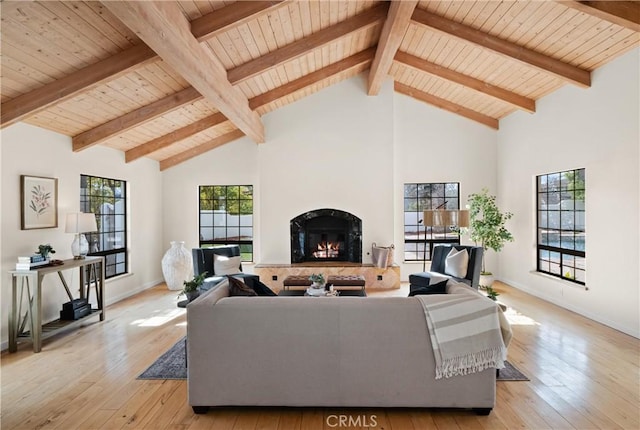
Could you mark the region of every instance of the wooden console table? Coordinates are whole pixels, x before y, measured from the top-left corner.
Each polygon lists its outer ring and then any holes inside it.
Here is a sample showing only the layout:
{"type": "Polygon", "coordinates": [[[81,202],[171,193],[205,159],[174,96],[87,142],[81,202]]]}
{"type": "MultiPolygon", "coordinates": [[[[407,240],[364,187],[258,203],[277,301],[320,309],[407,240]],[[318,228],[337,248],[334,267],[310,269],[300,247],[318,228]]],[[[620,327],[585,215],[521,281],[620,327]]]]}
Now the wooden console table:
{"type": "Polygon", "coordinates": [[[88,318],[99,315],[101,321],[105,320],[104,296],[105,262],[103,257],[88,257],[78,260],[72,259],[64,260],[62,265],[50,266],[29,270],[13,271],[8,272],[12,275],[12,298],[9,316],[9,352],[17,352],[18,337],[31,337],[34,352],[40,352],[42,347],[42,340],[54,334],[60,330],[75,327],[88,318]],[[79,268],[80,274],[80,298],[90,299],[90,289],[94,285],[97,302],[97,308],[92,308],[91,313],[77,320],[56,320],[46,324],[42,325],[42,282],[45,276],[56,272],[70,300],[74,299],[62,271],[79,268]],[[22,311],[23,297],[26,291],[26,308],[24,314],[22,311]],[[26,321],[29,320],[30,330],[25,332],[26,321]]]}

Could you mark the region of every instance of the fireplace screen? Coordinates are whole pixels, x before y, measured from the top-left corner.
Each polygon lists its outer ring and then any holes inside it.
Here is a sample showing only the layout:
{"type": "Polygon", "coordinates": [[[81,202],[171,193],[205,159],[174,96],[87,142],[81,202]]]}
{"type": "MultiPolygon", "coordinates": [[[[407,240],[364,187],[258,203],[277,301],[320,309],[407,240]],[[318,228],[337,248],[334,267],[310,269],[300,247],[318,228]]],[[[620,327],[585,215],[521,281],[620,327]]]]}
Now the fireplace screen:
{"type": "Polygon", "coordinates": [[[291,221],[291,243],[292,247],[291,258],[293,263],[312,261],[336,261],[361,262],[361,220],[349,213],[332,209],[321,209],[308,212],[297,217],[291,221]]]}

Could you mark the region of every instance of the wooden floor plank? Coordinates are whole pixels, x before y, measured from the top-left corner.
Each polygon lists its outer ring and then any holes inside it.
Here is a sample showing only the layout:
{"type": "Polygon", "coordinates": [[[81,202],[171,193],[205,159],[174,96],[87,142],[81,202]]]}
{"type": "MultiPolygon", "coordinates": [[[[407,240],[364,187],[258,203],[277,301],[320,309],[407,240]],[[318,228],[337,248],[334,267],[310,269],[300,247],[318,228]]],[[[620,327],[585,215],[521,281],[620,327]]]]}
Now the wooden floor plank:
{"type": "MultiPolygon", "coordinates": [[[[497,382],[497,404],[489,416],[478,416],[467,410],[445,409],[235,408],[216,408],[203,415],[195,415],[187,404],[187,381],[137,380],[137,376],[186,333],[185,311],[176,307],[177,299],[163,284],[108,307],[106,321],[89,323],[83,327],[45,340],[42,353],[34,354],[29,343],[20,343],[17,354],[2,353],[1,421],[3,429],[145,429],[222,430],[251,429],[269,430],[284,429],[335,429],[327,417],[344,415],[354,420],[375,417],[376,430],[437,429],[587,429],[640,428],[640,397],[639,340],[498,282],[499,301],[508,305],[507,317],[512,320],[514,336],[508,352],[509,360],[531,379],[526,382],[497,382]]],[[[399,296],[408,294],[408,285],[404,284],[401,290],[370,292],[370,296],[382,295],[399,296]]]]}

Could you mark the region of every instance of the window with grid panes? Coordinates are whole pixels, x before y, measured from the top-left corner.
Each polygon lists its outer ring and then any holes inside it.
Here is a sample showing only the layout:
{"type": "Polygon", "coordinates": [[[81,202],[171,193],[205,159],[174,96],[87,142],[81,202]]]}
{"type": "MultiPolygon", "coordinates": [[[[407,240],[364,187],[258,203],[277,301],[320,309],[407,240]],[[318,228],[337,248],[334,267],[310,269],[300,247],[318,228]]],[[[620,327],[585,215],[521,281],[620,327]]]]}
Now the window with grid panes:
{"type": "Polygon", "coordinates": [[[585,176],[585,169],[571,170],[537,176],[537,271],[584,285],[586,281],[586,252],[585,193],[586,189],[585,176]]]}
{"type": "Polygon", "coordinates": [[[431,260],[433,246],[437,244],[459,244],[459,235],[446,227],[438,227],[424,226],[423,217],[423,210],[444,209],[459,209],[459,183],[409,183],[404,185],[404,261],[416,261],[431,260]]]}
{"type": "Polygon", "coordinates": [[[249,262],[253,261],[253,185],[205,185],[199,187],[199,228],[200,236],[199,241],[200,247],[210,247],[235,244],[240,246],[242,261],[249,262]]]}
{"type": "Polygon", "coordinates": [[[96,214],[98,232],[85,233],[89,246],[89,256],[105,256],[105,270],[107,279],[116,276],[128,273],[127,228],[127,181],[86,175],[81,175],[80,200],[80,212],[90,212],[96,214]]]}

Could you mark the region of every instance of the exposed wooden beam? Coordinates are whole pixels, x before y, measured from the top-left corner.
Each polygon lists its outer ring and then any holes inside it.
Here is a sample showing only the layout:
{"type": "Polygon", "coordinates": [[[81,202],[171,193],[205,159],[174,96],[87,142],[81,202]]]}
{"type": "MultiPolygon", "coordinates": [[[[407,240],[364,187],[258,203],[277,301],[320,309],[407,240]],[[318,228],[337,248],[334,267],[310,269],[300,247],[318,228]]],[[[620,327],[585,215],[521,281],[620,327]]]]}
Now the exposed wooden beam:
{"type": "Polygon", "coordinates": [[[385,23],[382,30],[378,43],[378,47],[369,73],[368,84],[368,95],[377,95],[381,89],[382,83],[387,76],[391,67],[395,55],[403,39],[407,29],[410,23],[413,12],[418,2],[417,0],[410,0],[402,1],[396,0],[391,2],[385,23]]]}
{"type": "Polygon", "coordinates": [[[264,13],[273,11],[287,3],[281,0],[279,1],[239,1],[230,5],[210,13],[191,21],[191,31],[198,41],[202,42],[214,37],[220,33],[230,30],[258,17],[264,13]]]}
{"type": "Polygon", "coordinates": [[[235,130],[220,136],[204,144],[195,147],[176,155],[160,161],[160,170],[162,171],[194,157],[244,136],[245,134],[237,129],[235,130]]]}
{"type": "Polygon", "coordinates": [[[179,92],[171,95],[123,115],[73,137],[72,141],[73,151],[77,152],[83,150],[100,143],[108,139],[161,116],[171,111],[202,98],[201,94],[191,86],[179,92]]]}
{"type": "Polygon", "coordinates": [[[114,79],[134,68],[151,61],[156,55],[147,45],[141,44],[128,49],[108,58],[74,72],[60,79],[53,81],[27,93],[14,98],[2,104],[0,118],[1,128],[22,120],[29,116],[46,109],[56,103],[60,103],[78,95],[80,92],[89,90],[108,79],[114,79]]]}
{"type": "Polygon", "coordinates": [[[412,19],[414,23],[432,28],[450,35],[459,38],[523,63],[536,68],[546,73],[550,73],[564,80],[582,87],[589,87],[591,81],[590,72],[528,49],[524,47],[450,20],[430,13],[420,9],[416,9],[413,14],[412,19]]]}
{"type": "Polygon", "coordinates": [[[636,32],[640,32],[640,2],[636,1],[567,1],[561,0],[559,3],[579,11],[627,28],[636,32]]]}
{"type": "Polygon", "coordinates": [[[246,96],[238,89],[233,87],[227,78],[227,73],[221,62],[211,52],[200,45],[191,32],[189,23],[176,3],[171,2],[106,1],[102,4],[131,29],[167,63],[206,98],[211,102],[233,123],[257,143],[264,142],[264,128],[258,114],[250,110],[246,96]]]}
{"type": "Polygon", "coordinates": [[[294,42],[234,68],[228,71],[228,78],[231,83],[235,84],[260,74],[267,70],[304,55],[356,31],[360,31],[371,26],[378,24],[386,15],[387,5],[383,3],[367,11],[294,42]]]}
{"type": "MultiPolygon", "coordinates": [[[[115,79],[131,70],[161,59],[158,55],[144,43],[127,49],[101,61],[78,70],[64,77],[15,98],[2,104],[0,118],[0,128],[17,122],[48,108],[57,103],[61,103],[79,94],[105,82],[115,79]]],[[[276,9],[287,3],[280,1],[240,1],[203,16],[191,22],[193,34],[200,40],[205,40],[236,27],[269,11],[276,9]]],[[[9,2],[10,4],[22,4],[19,2],[9,2]]]]}
{"type": "Polygon", "coordinates": [[[372,61],[375,52],[375,48],[370,48],[304,76],[272,90],[257,96],[250,100],[250,107],[255,110],[260,107],[314,84],[339,73],[345,72],[353,68],[372,61]]]}
{"type": "MultiPolygon", "coordinates": [[[[371,62],[375,52],[375,48],[370,48],[354,55],[297,79],[279,87],[250,99],[249,104],[252,109],[256,109],[330,77],[336,74],[346,72],[353,68],[371,62]]],[[[130,149],[125,152],[125,159],[128,163],[156,151],[162,149],[202,131],[220,124],[227,120],[220,112],[208,117],[130,149]]]]}
{"type": "Polygon", "coordinates": [[[535,100],[520,95],[472,77],[468,76],[412,55],[401,51],[398,51],[395,57],[396,61],[413,68],[439,77],[483,93],[501,101],[508,103],[517,108],[533,113],[535,112],[535,100]]]}
{"type": "Polygon", "coordinates": [[[189,137],[207,129],[216,126],[228,120],[223,114],[218,112],[172,132],[164,135],[125,151],[125,161],[128,163],[151,153],[169,146],[174,143],[189,137]]]}
{"type": "Polygon", "coordinates": [[[467,108],[444,99],[421,91],[398,82],[394,82],[394,89],[398,92],[448,111],[457,114],[495,129],[499,129],[499,123],[498,119],[493,118],[467,108]]]}

